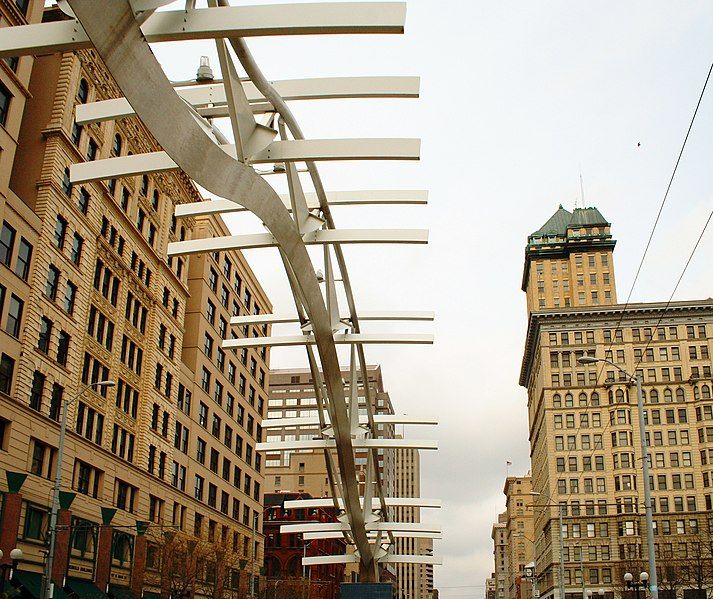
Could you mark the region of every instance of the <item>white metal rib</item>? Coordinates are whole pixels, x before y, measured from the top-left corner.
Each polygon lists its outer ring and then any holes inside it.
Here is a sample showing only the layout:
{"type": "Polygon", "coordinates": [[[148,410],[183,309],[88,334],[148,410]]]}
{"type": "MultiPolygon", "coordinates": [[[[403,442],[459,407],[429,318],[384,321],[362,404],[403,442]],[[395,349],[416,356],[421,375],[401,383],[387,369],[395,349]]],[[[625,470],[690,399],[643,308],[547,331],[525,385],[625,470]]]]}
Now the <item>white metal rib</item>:
{"type": "MultiPolygon", "coordinates": [[[[420,229],[323,229],[304,235],[304,241],[305,245],[342,244],[370,244],[374,243],[419,244],[424,244],[428,242],[428,231],[420,229]]],[[[264,248],[277,246],[273,236],[268,233],[214,237],[168,243],[167,256],[177,256],[228,250],[242,250],[264,248]]]]}
{"type": "MultiPolygon", "coordinates": [[[[333,335],[335,344],[432,344],[435,337],[431,334],[363,333],[353,334],[336,333],[333,335]]],[[[228,339],[223,341],[222,347],[226,349],[264,347],[285,347],[292,346],[315,345],[314,335],[280,336],[260,337],[228,339]]]]}
{"type": "MultiPolygon", "coordinates": [[[[155,42],[261,36],[325,34],[348,34],[403,33],[405,20],[405,2],[325,2],[189,9],[190,10],[156,12],[140,27],[147,41],[155,42]]],[[[45,54],[77,50],[92,47],[82,26],[75,20],[61,21],[3,28],[0,38],[0,58],[15,56],[45,54]]]]}
{"type": "MultiPolygon", "coordinates": [[[[358,438],[353,440],[353,447],[356,449],[378,449],[382,448],[387,449],[410,449],[433,450],[438,449],[438,442],[433,440],[397,439],[373,438],[358,438]]],[[[310,440],[278,441],[273,441],[258,443],[256,445],[256,451],[261,452],[294,451],[312,449],[330,449],[336,447],[335,439],[308,439],[310,440]]]]}
{"type": "MultiPolygon", "coordinates": [[[[261,425],[263,430],[288,427],[317,427],[320,423],[318,418],[314,417],[298,417],[294,418],[270,418],[263,420],[261,425]]],[[[403,415],[394,415],[376,414],[374,417],[374,423],[391,424],[418,425],[438,425],[438,420],[434,417],[426,417],[403,415]]],[[[368,417],[364,415],[359,418],[360,424],[364,424],[368,423],[368,417]]],[[[325,423],[330,424],[329,418],[325,416],[325,423]]]]}
{"type": "MultiPolygon", "coordinates": [[[[419,160],[420,140],[391,138],[373,139],[323,139],[275,141],[248,159],[253,164],[278,162],[378,160],[419,160]]],[[[179,169],[176,163],[163,151],[123,156],[79,163],[70,165],[70,182],[77,183],[130,176],[145,173],[155,173],[179,169]]],[[[232,144],[219,146],[230,155],[235,158],[235,148],[232,144]]]]}
{"type": "MultiPolygon", "coordinates": [[[[408,507],[431,508],[441,508],[442,504],[441,500],[415,497],[385,497],[386,505],[390,507],[408,507]]],[[[334,498],[326,498],[295,500],[289,500],[284,502],[284,509],[299,509],[328,508],[334,506],[334,498]]],[[[380,498],[372,498],[372,509],[378,509],[380,506],[380,498]]],[[[343,508],[343,500],[338,497],[338,505],[343,508]]],[[[361,501],[363,505],[363,497],[361,501]]]]}
{"type": "MultiPolygon", "coordinates": [[[[420,81],[418,77],[336,77],[332,78],[316,78],[276,81],[271,83],[284,99],[295,101],[302,100],[378,98],[416,98],[419,94],[420,81]]],[[[75,121],[79,124],[86,124],[128,117],[136,114],[126,98],[117,98],[77,105],[75,121]]],[[[178,95],[193,106],[198,108],[210,105],[220,110],[217,114],[227,116],[226,97],[223,83],[205,84],[176,89],[178,95]]],[[[243,81],[242,84],[249,102],[266,105],[266,100],[251,81],[243,81]]]]}
{"type": "MultiPolygon", "coordinates": [[[[433,311],[361,311],[359,314],[359,321],[433,321],[435,316],[433,311]]],[[[301,322],[297,316],[285,315],[278,315],[265,313],[257,315],[233,316],[230,320],[230,324],[235,325],[287,324],[301,322]]],[[[340,315],[341,320],[346,320],[350,318],[348,312],[340,315]]]]}
{"type": "MultiPolygon", "coordinates": [[[[326,193],[330,206],[392,205],[425,205],[428,201],[428,192],[421,190],[365,190],[363,191],[334,191],[326,193]]],[[[247,211],[243,206],[233,201],[225,199],[216,199],[176,205],[175,214],[177,218],[247,211]]],[[[314,192],[305,192],[308,209],[315,210],[320,208],[319,200],[314,192]]],[[[286,207],[291,211],[289,195],[283,194],[281,198],[286,207]]]]}

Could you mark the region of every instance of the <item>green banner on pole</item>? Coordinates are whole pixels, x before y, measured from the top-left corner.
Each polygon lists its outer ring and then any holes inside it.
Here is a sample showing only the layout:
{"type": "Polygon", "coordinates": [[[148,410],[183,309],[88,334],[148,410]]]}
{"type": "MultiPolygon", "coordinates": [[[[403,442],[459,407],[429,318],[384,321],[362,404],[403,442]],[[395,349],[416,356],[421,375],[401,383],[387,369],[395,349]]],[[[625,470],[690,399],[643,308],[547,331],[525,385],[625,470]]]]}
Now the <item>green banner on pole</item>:
{"type": "Polygon", "coordinates": [[[6,471],[6,476],[8,485],[8,489],[10,493],[19,493],[27,477],[27,474],[23,473],[6,471]]]}
{"type": "Polygon", "coordinates": [[[115,508],[101,507],[102,521],[104,525],[110,525],[117,510],[115,508]]]}
{"type": "Polygon", "coordinates": [[[64,510],[69,510],[73,501],[76,497],[76,493],[72,492],[64,491],[59,491],[59,498],[60,508],[64,510]]]}

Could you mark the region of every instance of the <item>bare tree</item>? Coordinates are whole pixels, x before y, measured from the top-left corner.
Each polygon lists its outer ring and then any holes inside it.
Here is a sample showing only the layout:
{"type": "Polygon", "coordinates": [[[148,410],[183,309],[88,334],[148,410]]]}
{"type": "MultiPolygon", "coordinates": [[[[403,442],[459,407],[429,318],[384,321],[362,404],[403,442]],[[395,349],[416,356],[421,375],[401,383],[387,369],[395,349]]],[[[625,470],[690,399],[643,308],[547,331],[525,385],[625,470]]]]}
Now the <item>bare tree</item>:
{"type": "Polygon", "coordinates": [[[686,543],[681,543],[679,551],[686,554],[681,556],[681,573],[687,587],[695,591],[694,596],[698,599],[703,599],[713,597],[713,541],[710,532],[704,532],[701,526],[696,526],[692,533],[686,537],[686,543]]]}

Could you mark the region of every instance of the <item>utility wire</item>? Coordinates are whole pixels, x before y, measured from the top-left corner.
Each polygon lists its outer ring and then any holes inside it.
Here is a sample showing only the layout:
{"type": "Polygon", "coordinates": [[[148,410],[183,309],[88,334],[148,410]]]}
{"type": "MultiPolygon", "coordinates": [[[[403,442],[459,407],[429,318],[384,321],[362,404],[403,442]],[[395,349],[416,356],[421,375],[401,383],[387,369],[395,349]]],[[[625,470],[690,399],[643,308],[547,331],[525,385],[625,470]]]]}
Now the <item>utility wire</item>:
{"type": "MultiPolygon", "coordinates": [[[[620,327],[629,304],[658,224],[664,207],[666,203],[676,174],[706,90],[713,71],[713,63],[711,63],[688,127],[663,197],[642,255],[624,305],[608,347],[605,351],[605,357],[611,350],[616,339],[616,332],[620,327]]],[[[674,289],[674,294],[690,262],[710,219],[710,216],[694,248],[674,289]]],[[[601,364],[598,369],[595,389],[600,386],[600,378],[606,367],[605,363],[601,364]]],[[[581,423],[569,434],[578,435],[581,429],[581,423]]],[[[573,450],[567,450],[565,457],[565,464],[570,456],[573,450]]],[[[602,429],[602,442],[604,434],[611,424],[609,423],[602,429]]],[[[565,496],[566,500],[571,497],[571,492],[565,496]]],[[[667,309],[670,304],[673,294],[667,305],[667,309]]],[[[590,457],[594,456],[593,452],[590,457]]]]}

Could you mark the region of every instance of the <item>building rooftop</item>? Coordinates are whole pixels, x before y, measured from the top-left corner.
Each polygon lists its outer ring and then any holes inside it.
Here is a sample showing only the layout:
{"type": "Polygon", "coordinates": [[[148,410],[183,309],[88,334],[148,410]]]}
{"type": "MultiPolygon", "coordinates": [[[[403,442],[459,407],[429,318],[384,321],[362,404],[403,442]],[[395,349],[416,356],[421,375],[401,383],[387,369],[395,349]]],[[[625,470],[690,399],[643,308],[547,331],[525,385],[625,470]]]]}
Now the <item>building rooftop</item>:
{"type": "Polygon", "coordinates": [[[555,236],[566,236],[568,228],[575,228],[597,226],[611,226],[596,207],[576,208],[571,213],[560,204],[557,210],[540,229],[532,233],[530,237],[555,236]]]}

